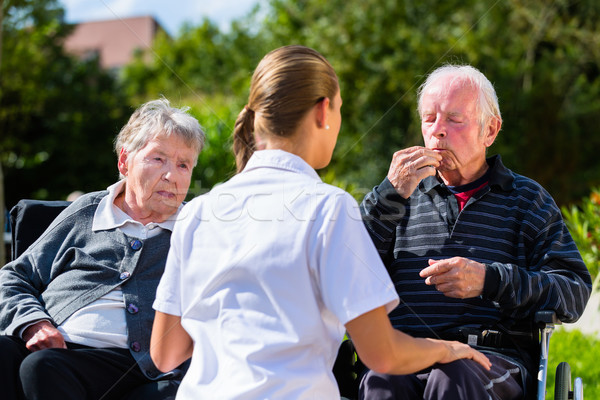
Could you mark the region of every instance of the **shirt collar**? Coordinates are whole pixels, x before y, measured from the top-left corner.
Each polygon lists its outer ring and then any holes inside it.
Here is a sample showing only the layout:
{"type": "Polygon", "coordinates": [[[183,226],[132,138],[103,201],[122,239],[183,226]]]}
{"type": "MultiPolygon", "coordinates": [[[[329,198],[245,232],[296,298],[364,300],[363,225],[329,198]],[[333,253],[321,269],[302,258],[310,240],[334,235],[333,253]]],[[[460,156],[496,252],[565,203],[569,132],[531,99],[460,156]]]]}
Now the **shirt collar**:
{"type": "MultiPolygon", "coordinates": [[[[122,179],[107,188],[108,194],[100,202],[95,212],[92,227],[92,231],[98,231],[107,230],[122,227],[128,224],[138,225],[143,227],[143,224],[135,220],[114,204],[115,198],[125,190],[126,179],[122,179]]],[[[157,226],[172,231],[176,220],[182,206],[181,204],[176,214],[161,223],[150,222],[144,226],[151,228],[157,226]]]]}
{"type": "Polygon", "coordinates": [[[490,177],[490,186],[499,186],[502,190],[507,191],[513,190],[515,187],[514,182],[515,178],[512,172],[507,168],[503,165],[500,155],[496,155],[486,159],[492,171],[490,177]]]}
{"type": "Polygon", "coordinates": [[[314,169],[300,157],[291,153],[278,149],[273,150],[265,150],[255,151],[249,160],[246,166],[242,172],[243,173],[259,168],[277,168],[295,172],[305,174],[317,180],[321,181],[320,177],[314,169]]]}

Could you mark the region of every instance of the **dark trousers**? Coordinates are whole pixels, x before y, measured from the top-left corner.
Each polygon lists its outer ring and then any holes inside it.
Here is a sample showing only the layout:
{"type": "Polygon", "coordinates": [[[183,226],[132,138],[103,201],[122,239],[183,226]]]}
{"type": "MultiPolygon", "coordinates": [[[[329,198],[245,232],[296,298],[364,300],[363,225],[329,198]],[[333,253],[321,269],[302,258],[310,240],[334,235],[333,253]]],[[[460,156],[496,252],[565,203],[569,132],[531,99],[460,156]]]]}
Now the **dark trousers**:
{"type": "Polygon", "coordinates": [[[471,360],[460,360],[446,364],[438,364],[418,374],[406,375],[392,375],[380,374],[370,371],[360,380],[359,399],[376,400],[455,400],[488,399],[501,400],[522,399],[524,395],[522,385],[522,370],[520,366],[502,357],[486,354],[492,363],[492,369],[487,371],[477,363],[471,360]]]}
{"type": "Polygon", "coordinates": [[[2,383],[0,397],[7,400],[71,400],[121,400],[137,388],[151,381],[143,375],[137,364],[127,349],[110,348],[106,349],[99,349],[67,343],[69,349],[49,349],[33,352],[27,350],[23,341],[19,338],[8,336],[0,336],[0,379],[2,383]]]}

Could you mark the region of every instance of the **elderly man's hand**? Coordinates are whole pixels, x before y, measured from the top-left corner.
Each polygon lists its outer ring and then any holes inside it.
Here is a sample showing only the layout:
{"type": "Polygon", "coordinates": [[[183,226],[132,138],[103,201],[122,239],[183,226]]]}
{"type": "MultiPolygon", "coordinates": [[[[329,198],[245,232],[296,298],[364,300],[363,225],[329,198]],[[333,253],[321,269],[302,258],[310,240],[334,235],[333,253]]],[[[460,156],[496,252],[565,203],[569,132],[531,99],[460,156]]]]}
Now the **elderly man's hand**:
{"type": "Polygon", "coordinates": [[[429,260],[429,266],[424,269],[420,272],[420,276],[424,278],[427,285],[435,285],[436,289],[448,297],[459,298],[470,298],[482,295],[485,277],[485,265],[481,263],[461,257],[454,257],[454,258],[439,260],[429,260]]]}
{"type": "Polygon", "coordinates": [[[436,174],[436,170],[440,165],[442,157],[438,152],[424,147],[416,146],[398,151],[394,153],[387,177],[401,197],[408,198],[412,194],[421,180],[425,178],[436,174]]]}
{"type": "Polygon", "coordinates": [[[49,321],[44,320],[36,323],[28,327],[23,334],[23,340],[25,341],[27,349],[33,352],[48,348],[67,348],[63,336],[49,321]]]}

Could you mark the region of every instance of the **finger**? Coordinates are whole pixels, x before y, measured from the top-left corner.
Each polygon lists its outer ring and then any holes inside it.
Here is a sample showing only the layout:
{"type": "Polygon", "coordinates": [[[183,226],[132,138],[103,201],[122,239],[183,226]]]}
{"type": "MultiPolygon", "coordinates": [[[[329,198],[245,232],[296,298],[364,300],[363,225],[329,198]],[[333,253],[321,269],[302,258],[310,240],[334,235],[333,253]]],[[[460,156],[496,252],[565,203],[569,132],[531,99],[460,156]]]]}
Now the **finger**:
{"type": "Polygon", "coordinates": [[[454,281],[450,278],[449,278],[447,274],[441,274],[437,275],[432,275],[425,279],[425,283],[428,285],[435,285],[437,290],[443,293],[455,291],[459,290],[454,281]]]}
{"type": "Polygon", "coordinates": [[[491,368],[492,363],[491,362],[487,356],[486,356],[482,353],[478,351],[473,349],[474,354],[473,355],[472,359],[477,362],[481,365],[487,370],[489,371],[491,368]]]}
{"type": "Polygon", "coordinates": [[[415,176],[423,172],[428,174],[420,177],[420,180],[427,176],[435,173],[441,164],[441,155],[424,148],[416,148],[418,149],[411,152],[399,155],[396,161],[398,166],[410,166],[410,169],[415,176]]]}
{"type": "MultiPolygon", "coordinates": [[[[436,270],[436,268],[434,267],[427,267],[420,271],[419,275],[423,278],[429,278],[429,277],[434,275],[436,270]]],[[[429,279],[426,279],[426,282],[429,282],[429,279]]]]}
{"type": "Polygon", "coordinates": [[[416,180],[420,181],[430,176],[435,176],[437,173],[437,167],[433,165],[424,165],[424,166],[417,168],[417,169],[414,174],[416,180]]]}
{"type": "Polygon", "coordinates": [[[43,349],[54,348],[66,348],[66,344],[61,334],[57,331],[49,331],[49,332],[44,329],[35,334],[26,344],[26,347],[31,351],[38,351],[43,349]]]}
{"type": "Polygon", "coordinates": [[[431,164],[427,164],[417,168],[417,173],[424,172],[435,174],[436,170],[436,166],[431,164]],[[422,171],[423,170],[425,171],[422,171]]]}
{"type": "Polygon", "coordinates": [[[32,338],[31,340],[26,343],[26,347],[29,351],[34,352],[43,349],[42,344],[40,341],[35,338],[32,338]]]}
{"type": "Polygon", "coordinates": [[[420,271],[419,275],[423,278],[427,278],[427,277],[441,274],[448,271],[451,268],[446,260],[434,260],[430,259],[428,262],[429,266],[420,271]]]}
{"type": "Polygon", "coordinates": [[[54,341],[46,340],[42,341],[28,342],[25,347],[32,352],[33,352],[45,349],[56,348],[63,348],[67,349],[66,344],[64,341],[54,341]]]}
{"type": "Polygon", "coordinates": [[[424,280],[427,285],[434,285],[438,291],[447,295],[454,292],[460,292],[461,290],[460,288],[454,280],[446,274],[441,274],[437,275],[430,276],[424,280]]]}
{"type": "Polygon", "coordinates": [[[442,159],[441,155],[428,149],[424,149],[418,158],[414,161],[417,168],[432,167],[435,169],[441,165],[442,159]]]}
{"type": "Polygon", "coordinates": [[[442,160],[442,156],[438,153],[430,149],[420,146],[415,146],[400,150],[394,153],[393,160],[397,161],[404,164],[410,162],[414,163],[418,167],[423,167],[427,165],[439,165],[442,160]]]}

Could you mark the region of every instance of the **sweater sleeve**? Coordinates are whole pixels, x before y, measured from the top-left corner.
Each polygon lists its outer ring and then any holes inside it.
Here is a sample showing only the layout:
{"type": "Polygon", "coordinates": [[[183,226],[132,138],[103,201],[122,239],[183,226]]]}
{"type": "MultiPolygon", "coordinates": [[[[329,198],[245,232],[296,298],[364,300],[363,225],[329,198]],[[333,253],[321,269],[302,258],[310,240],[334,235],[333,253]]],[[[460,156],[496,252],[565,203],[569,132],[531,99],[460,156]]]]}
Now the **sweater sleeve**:
{"type": "MultiPolygon", "coordinates": [[[[46,260],[39,260],[35,255],[43,254],[28,249],[18,258],[0,269],[0,332],[7,335],[19,335],[21,328],[34,322],[43,319],[52,320],[41,301],[41,295],[47,283],[44,270],[49,273],[50,268],[44,268],[51,263],[46,260]]],[[[42,246],[48,248],[49,246],[41,241],[31,246],[42,246]]]]}
{"type": "Polygon", "coordinates": [[[43,293],[56,274],[60,273],[61,265],[56,263],[61,251],[68,246],[68,236],[70,232],[76,231],[70,221],[66,221],[65,216],[71,214],[73,209],[71,205],[61,213],[29,248],[19,257],[0,268],[0,333],[7,335],[19,335],[24,327],[37,321],[45,319],[55,324],[55,322],[46,309],[43,298],[43,293]]]}
{"type": "Polygon", "coordinates": [[[592,284],[590,275],[555,203],[547,192],[541,191],[536,200],[531,203],[530,212],[523,222],[522,241],[527,253],[528,265],[524,268],[516,265],[495,262],[487,265],[483,296],[499,303],[502,312],[513,318],[521,319],[531,315],[538,310],[554,310],[561,321],[569,323],[574,322],[580,317],[590,296],[592,284]]]}
{"type": "Polygon", "coordinates": [[[405,208],[408,204],[408,200],[399,195],[389,180],[385,178],[380,185],[375,187],[371,192],[367,194],[360,205],[361,216],[369,234],[384,264],[388,267],[393,259],[393,251],[396,232],[396,226],[405,214],[405,208]]]}

